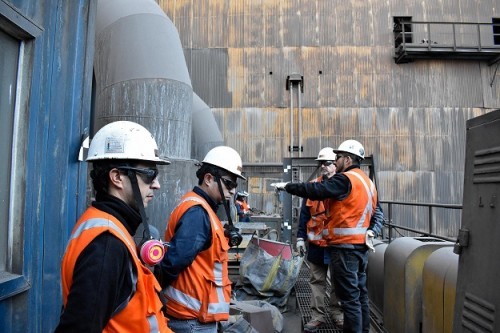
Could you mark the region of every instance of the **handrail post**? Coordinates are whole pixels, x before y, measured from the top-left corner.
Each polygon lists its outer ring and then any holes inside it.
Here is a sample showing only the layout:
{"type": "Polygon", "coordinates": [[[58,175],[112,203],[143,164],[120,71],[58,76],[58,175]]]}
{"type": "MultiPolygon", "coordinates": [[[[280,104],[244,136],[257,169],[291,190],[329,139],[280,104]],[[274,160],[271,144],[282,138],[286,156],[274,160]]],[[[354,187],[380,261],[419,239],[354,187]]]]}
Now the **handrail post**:
{"type": "MultiPolygon", "coordinates": [[[[405,51],[406,47],[406,38],[405,29],[405,25],[404,23],[400,23],[402,24],[402,30],[403,48],[405,51]]],[[[402,22],[404,22],[403,20],[402,22]]]]}
{"type": "Polygon", "coordinates": [[[453,37],[453,49],[455,52],[457,47],[456,42],[456,32],[455,23],[452,23],[453,37]]]}
{"type": "Polygon", "coordinates": [[[433,206],[429,205],[428,215],[429,229],[429,234],[432,235],[433,233],[433,221],[432,210],[433,206]]]}
{"type": "Polygon", "coordinates": [[[430,32],[431,28],[430,23],[427,23],[427,27],[428,31],[427,30],[428,39],[427,37],[428,49],[430,52],[431,48],[431,30],[430,32]]]}
{"type": "Polygon", "coordinates": [[[481,42],[481,38],[480,25],[478,22],[477,26],[478,38],[478,51],[481,51],[482,47],[481,42]]]}
{"type": "Polygon", "coordinates": [[[392,203],[388,203],[388,211],[389,225],[390,223],[388,230],[388,234],[389,244],[392,240],[392,203]]]}

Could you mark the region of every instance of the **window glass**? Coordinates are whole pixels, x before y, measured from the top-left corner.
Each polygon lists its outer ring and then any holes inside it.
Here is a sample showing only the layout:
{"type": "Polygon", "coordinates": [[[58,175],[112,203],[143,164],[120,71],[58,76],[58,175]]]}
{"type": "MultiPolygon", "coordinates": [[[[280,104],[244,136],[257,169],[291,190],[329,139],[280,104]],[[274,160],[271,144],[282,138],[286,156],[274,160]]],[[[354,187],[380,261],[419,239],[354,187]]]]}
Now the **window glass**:
{"type": "Polygon", "coordinates": [[[0,62],[0,157],[0,257],[0,271],[11,270],[8,266],[7,254],[9,253],[8,248],[10,199],[11,181],[12,146],[13,142],[16,89],[17,74],[19,57],[20,41],[0,30],[0,62]]]}
{"type": "Polygon", "coordinates": [[[493,29],[494,45],[500,45],[500,18],[493,18],[492,21],[493,25],[493,29]]]}

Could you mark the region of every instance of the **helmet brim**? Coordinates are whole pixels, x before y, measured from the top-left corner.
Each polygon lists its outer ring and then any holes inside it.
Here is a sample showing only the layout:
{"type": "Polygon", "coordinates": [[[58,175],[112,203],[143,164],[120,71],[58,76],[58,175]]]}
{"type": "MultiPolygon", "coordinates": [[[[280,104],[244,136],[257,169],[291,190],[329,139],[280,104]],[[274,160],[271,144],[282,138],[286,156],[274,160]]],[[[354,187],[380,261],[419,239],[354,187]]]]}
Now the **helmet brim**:
{"type": "Polygon", "coordinates": [[[336,154],[342,153],[346,153],[354,155],[362,159],[362,160],[366,159],[364,157],[357,155],[347,151],[341,150],[334,150],[332,151],[336,154]]]}

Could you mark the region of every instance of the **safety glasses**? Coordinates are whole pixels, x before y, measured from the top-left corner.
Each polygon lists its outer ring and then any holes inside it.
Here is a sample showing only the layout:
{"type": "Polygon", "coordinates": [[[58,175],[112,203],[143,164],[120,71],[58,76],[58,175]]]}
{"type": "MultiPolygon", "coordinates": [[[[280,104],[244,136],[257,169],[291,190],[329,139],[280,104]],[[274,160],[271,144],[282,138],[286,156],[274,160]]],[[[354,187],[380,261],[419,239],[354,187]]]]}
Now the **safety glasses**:
{"type": "Polygon", "coordinates": [[[322,165],[326,167],[330,166],[335,163],[332,161],[319,161],[319,166],[323,166],[322,165]]]}
{"type": "Polygon", "coordinates": [[[221,181],[223,182],[225,186],[229,191],[236,188],[237,186],[237,182],[231,180],[226,178],[220,177],[221,181]]]}
{"type": "Polygon", "coordinates": [[[144,183],[149,185],[153,183],[153,182],[157,177],[159,172],[158,169],[154,168],[139,168],[131,167],[121,166],[116,169],[124,171],[129,171],[127,170],[133,171],[140,176],[144,183]]]}

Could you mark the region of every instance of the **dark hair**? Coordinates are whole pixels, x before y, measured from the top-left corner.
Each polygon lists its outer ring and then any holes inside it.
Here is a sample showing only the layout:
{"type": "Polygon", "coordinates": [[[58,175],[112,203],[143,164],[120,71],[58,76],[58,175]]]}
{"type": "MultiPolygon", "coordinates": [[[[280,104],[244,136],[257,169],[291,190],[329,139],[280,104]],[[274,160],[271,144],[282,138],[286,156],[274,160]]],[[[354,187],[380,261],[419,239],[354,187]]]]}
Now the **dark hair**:
{"type": "Polygon", "coordinates": [[[345,155],[350,156],[350,157],[353,162],[352,164],[356,165],[360,165],[361,164],[361,160],[362,160],[359,156],[349,153],[344,153],[345,155]]]}
{"type": "Polygon", "coordinates": [[[139,161],[133,160],[120,160],[97,160],[93,162],[93,168],[90,173],[94,190],[97,193],[108,193],[109,181],[109,172],[114,168],[120,167],[124,166],[135,167],[139,164],[139,161]]]}
{"type": "Polygon", "coordinates": [[[229,173],[222,169],[216,166],[209,164],[203,163],[199,169],[197,170],[196,175],[198,179],[198,185],[202,185],[204,177],[207,173],[211,174],[215,177],[219,177],[227,175],[229,175],[229,173]]]}

